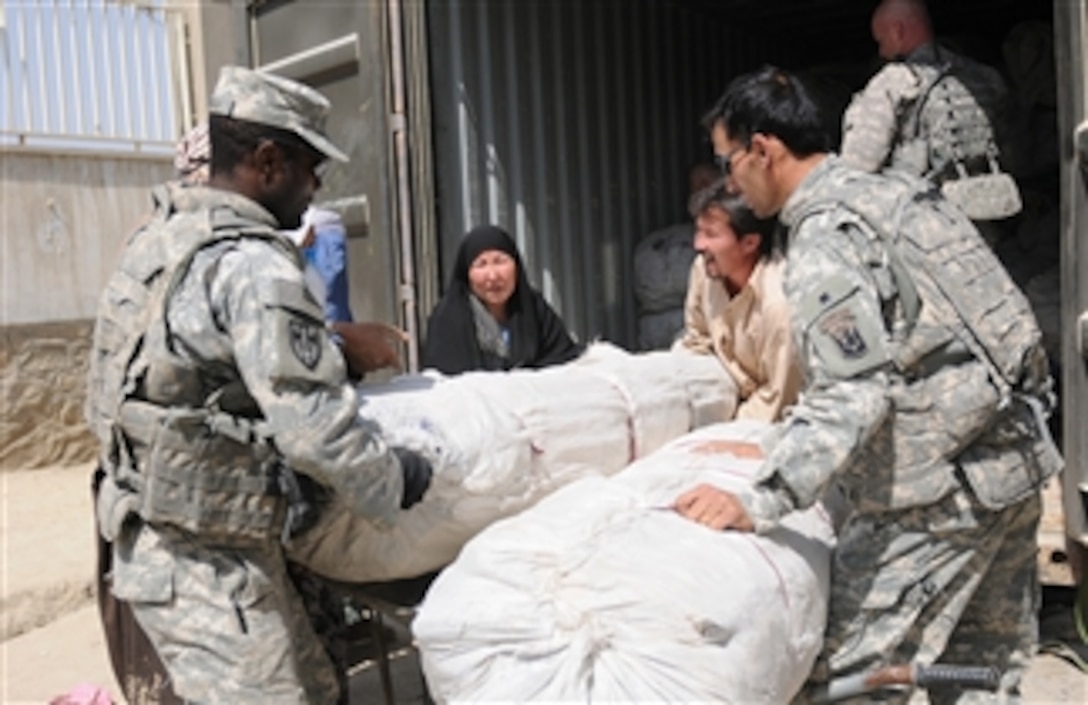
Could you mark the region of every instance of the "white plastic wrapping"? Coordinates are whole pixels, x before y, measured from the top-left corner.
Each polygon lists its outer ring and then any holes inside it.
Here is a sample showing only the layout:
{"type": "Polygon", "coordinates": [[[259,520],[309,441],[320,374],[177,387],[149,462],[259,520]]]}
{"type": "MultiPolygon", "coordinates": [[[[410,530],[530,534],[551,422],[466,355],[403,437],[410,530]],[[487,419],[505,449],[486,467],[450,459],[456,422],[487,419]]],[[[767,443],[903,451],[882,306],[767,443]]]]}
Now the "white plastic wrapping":
{"type": "Polygon", "coordinates": [[[524,509],[557,488],[588,475],[611,474],[693,428],[732,417],[736,404],[735,385],[716,358],[677,351],[631,355],[609,344],[597,343],[573,363],[536,371],[480,372],[451,377],[420,375],[398,377],[383,386],[365,388],[360,416],[377,426],[387,444],[410,447],[426,456],[435,470],[432,485],[420,503],[399,515],[391,527],[379,527],[353,515],[339,503],[327,509],[318,525],[288,546],[290,557],[329,577],[352,582],[384,581],[417,576],[446,566],[470,537],[494,521],[524,509]]]}
{"type": "Polygon", "coordinates": [[[788,702],[804,682],[820,649],[825,624],[832,528],[821,507],[791,516],[783,527],[768,535],[712,531],[665,508],[683,491],[703,482],[734,489],[749,481],[760,461],[695,452],[704,441],[727,439],[758,442],[769,426],[755,422],[735,422],[707,427],[678,439],[611,478],[591,477],[569,485],[516,516],[494,524],[474,538],[431,587],[412,625],[430,692],[438,702],[709,702],[771,705],[788,702]]]}

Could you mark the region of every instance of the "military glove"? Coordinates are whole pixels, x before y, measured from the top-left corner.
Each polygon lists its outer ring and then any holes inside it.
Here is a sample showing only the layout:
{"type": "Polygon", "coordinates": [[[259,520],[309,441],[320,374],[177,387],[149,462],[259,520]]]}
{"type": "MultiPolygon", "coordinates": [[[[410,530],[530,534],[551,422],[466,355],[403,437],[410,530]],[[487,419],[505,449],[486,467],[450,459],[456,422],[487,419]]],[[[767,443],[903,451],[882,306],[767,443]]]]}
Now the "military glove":
{"type": "Polygon", "coordinates": [[[433,471],[429,461],[419,453],[404,447],[394,447],[392,450],[401,464],[404,486],[401,504],[401,509],[407,509],[419,502],[423,497],[430,485],[433,471]]]}

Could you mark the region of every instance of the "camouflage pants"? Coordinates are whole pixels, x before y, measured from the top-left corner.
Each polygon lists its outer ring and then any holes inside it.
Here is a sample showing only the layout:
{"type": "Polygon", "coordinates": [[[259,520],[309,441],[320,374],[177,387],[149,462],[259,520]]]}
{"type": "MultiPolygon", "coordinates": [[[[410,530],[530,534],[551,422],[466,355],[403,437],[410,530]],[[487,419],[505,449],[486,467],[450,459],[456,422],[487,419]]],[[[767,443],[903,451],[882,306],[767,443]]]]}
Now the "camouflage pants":
{"type": "MultiPolygon", "coordinates": [[[[879,515],[854,516],[842,530],[833,565],[831,599],[824,650],[813,673],[813,681],[842,677],[883,665],[908,663],[995,666],[1002,672],[1001,695],[977,690],[929,689],[928,700],[940,703],[1018,702],[1020,680],[1037,643],[1037,615],[1040,599],[1036,561],[1036,532],[1042,508],[1039,496],[996,512],[983,508],[965,491],[958,491],[932,506],[879,515]]],[[[904,702],[910,694],[902,692],[886,699],[890,702],[904,702]]],[[[912,701],[926,702],[925,695],[916,692],[912,701]]],[[[858,702],[880,702],[870,694],[858,702]]]]}
{"type": "Polygon", "coordinates": [[[348,672],[352,664],[348,651],[350,645],[342,637],[347,626],[345,597],[332,588],[329,582],[300,564],[287,561],[287,572],[302,601],[310,623],[316,635],[331,660],[336,671],[341,695],[338,701],[329,701],[328,705],[347,705],[349,698],[348,672]]]}
{"type": "Polygon", "coordinates": [[[207,547],[195,541],[191,535],[143,524],[127,530],[114,545],[114,596],[130,603],[135,617],[149,638],[169,672],[176,692],[188,702],[243,704],[247,703],[324,704],[337,702],[340,695],[337,672],[311,626],[302,603],[287,574],[280,545],[274,540],[259,548],[242,550],[207,547]]]}

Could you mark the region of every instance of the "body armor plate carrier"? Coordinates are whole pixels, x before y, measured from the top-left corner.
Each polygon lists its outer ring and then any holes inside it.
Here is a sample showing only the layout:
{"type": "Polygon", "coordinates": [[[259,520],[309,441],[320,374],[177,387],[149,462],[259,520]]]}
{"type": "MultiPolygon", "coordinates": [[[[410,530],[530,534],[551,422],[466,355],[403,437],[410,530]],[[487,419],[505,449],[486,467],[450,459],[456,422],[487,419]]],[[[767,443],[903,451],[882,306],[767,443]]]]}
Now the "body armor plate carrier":
{"type": "Polygon", "coordinates": [[[102,450],[100,461],[107,475],[97,507],[104,537],[113,541],[126,519],[135,514],[149,523],[174,525],[218,545],[251,545],[280,535],[287,507],[278,487],[282,465],[259,420],[225,412],[218,403],[226,388],[241,385],[232,382],[209,390],[207,376],[173,350],[168,320],[169,300],[198,252],[221,241],[255,237],[267,240],[298,260],[269,227],[238,219],[230,208],[201,208],[208,190],[171,184],[155,190],[156,209],[148,222],[133,234],[125,249],[122,262],[103,293],[94,335],[86,414],[102,450]]]}
{"type": "Polygon", "coordinates": [[[901,172],[889,173],[876,185],[872,176],[858,172],[844,182],[836,182],[834,192],[820,195],[804,209],[797,222],[816,213],[842,207],[855,215],[884,246],[902,317],[889,333],[896,367],[908,380],[917,376],[933,358],[939,358],[922,337],[914,335],[916,322],[927,297],[942,309],[956,313],[946,323],[963,346],[984,365],[998,396],[993,421],[954,458],[983,505],[996,509],[1026,498],[1064,465],[1045,422],[1056,404],[1042,336],[1029,302],[963,212],[941,198],[930,183],[901,172]]]}

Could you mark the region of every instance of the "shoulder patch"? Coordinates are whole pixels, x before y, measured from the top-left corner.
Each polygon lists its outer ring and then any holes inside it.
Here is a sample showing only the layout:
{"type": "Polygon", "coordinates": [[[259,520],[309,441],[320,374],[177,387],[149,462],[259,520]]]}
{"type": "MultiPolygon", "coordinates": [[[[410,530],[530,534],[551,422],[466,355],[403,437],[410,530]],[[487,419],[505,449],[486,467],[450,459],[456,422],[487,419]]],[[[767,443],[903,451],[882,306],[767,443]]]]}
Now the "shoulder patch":
{"type": "Polygon", "coordinates": [[[808,327],[805,333],[813,352],[829,372],[839,377],[851,377],[878,368],[892,359],[886,347],[883,326],[878,311],[868,311],[859,295],[859,287],[840,276],[833,276],[820,283],[802,303],[802,315],[808,327]]]}
{"type": "Polygon", "coordinates": [[[277,379],[321,381],[336,380],[342,371],[343,362],[332,343],[321,309],[301,282],[267,278],[262,285],[264,316],[261,321],[271,345],[269,366],[272,376],[277,379]]]}
{"type": "Polygon", "coordinates": [[[842,306],[832,311],[823,317],[818,324],[820,331],[831,338],[839,347],[844,357],[851,359],[863,358],[868,352],[869,346],[858,329],[856,317],[852,309],[847,306],[842,306]]]}
{"type": "Polygon", "coordinates": [[[323,328],[317,324],[311,319],[300,316],[294,316],[288,320],[288,335],[290,348],[296,359],[308,369],[313,371],[321,360],[324,343],[323,328]]]}

